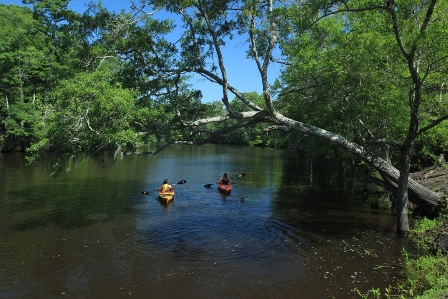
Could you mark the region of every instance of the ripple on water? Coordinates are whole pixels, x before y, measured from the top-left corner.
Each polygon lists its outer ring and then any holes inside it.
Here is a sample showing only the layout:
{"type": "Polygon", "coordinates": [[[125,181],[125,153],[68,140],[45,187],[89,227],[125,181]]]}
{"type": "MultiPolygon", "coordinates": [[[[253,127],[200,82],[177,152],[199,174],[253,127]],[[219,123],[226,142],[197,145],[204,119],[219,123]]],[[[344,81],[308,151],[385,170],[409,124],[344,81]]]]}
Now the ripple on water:
{"type": "MultiPolygon", "coordinates": [[[[214,209],[205,209],[193,211],[194,207],[189,207],[188,217],[176,216],[167,218],[154,216],[142,217],[136,236],[136,246],[143,252],[151,250],[157,256],[164,258],[168,254],[173,259],[180,261],[187,261],[191,263],[214,263],[225,264],[229,267],[233,264],[235,268],[241,269],[241,262],[269,265],[270,270],[278,265],[283,265],[290,262],[291,258],[299,264],[305,254],[301,247],[306,242],[300,234],[300,230],[280,221],[272,219],[269,214],[262,209],[257,213],[253,210],[246,215],[244,205],[235,200],[227,202],[225,206],[215,205],[214,209]]],[[[174,209],[171,213],[176,213],[174,209]]],[[[181,201],[177,200],[176,204],[181,201]]]]}

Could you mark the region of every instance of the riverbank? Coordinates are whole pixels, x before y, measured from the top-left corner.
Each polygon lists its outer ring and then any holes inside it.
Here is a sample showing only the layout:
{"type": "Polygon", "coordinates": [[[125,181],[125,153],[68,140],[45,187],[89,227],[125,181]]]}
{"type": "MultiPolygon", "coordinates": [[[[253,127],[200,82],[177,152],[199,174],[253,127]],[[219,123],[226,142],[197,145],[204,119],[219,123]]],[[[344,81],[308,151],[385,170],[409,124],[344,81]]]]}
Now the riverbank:
{"type": "MultiPolygon", "coordinates": [[[[448,299],[448,262],[448,208],[445,207],[438,218],[434,219],[419,218],[415,221],[410,233],[409,237],[417,247],[419,252],[418,256],[412,258],[404,249],[404,253],[403,273],[404,279],[403,283],[396,286],[391,286],[383,290],[378,288],[370,290],[367,294],[358,294],[364,299],[377,298],[407,298],[430,299],[448,299]]],[[[411,174],[410,177],[440,195],[441,198],[448,199],[448,164],[441,166],[433,166],[411,174]]]]}
{"type": "MultiPolygon", "coordinates": [[[[422,184],[426,186],[438,194],[443,198],[448,199],[448,165],[446,164],[440,166],[436,166],[430,167],[418,172],[410,174],[410,177],[422,184]]],[[[441,212],[445,214],[441,217],[444,221],[441,220],[439,224],[426,233],[427,234],[426,239],[430,238],[434,241],[433,247],[435,251],[439,251],[447,256],[448,252],[448,215],[446,215],[448,211],[445,207],[445,210],[441,212]]]]}
{"type": "MultiPolygon", "coordinates": [[[[405,255],[405,273],[407,280],[401,291],[412,298],[427,299],[448,299],[448,278],[446,274],[448,270],[448,208],[442,209],[442,214],[436,219],[430,220],[425,218],[417,219],[410,235],[410,239],[417,245],[421,252],[420,256],[416,259],[412,259],[405,255]]],[[[430,167],[410,175],[413,179],[426,186],[444,198],[448,199],[448,167],[446,164],[441,166],[436,166],[430,167]]]]}
{"type": "Polygon", "coordinates": [[[448,197],[448,164],[444,164],[443,166],[434,166],[426,168],[418,172],[412,173],[410,175],[411,178],[422,184],[426,186],[438,194],[444,197],[448,197]]]}

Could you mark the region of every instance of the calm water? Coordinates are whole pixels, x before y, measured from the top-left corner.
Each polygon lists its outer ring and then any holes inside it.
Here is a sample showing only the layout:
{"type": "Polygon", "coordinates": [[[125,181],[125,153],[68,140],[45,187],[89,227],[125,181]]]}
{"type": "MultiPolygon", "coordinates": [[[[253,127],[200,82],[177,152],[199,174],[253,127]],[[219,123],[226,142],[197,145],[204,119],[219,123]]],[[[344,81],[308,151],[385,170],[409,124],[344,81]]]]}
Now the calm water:
{"type": "Polygon", "coordinates": [[[364,293],[375,287],[385,288],[398,280],[402,248],[408,246],[406,239],[397,237],[394,232],[395,218],[387,211],[371,211],[368,202],[352,191],[350,182],[332,167],[287,151],[208,145],[202,147],[172,146],[157,155],[126,156],[116,161],[107,156],[87,160],[60,178],[50,179],[51,163],[45,162],[26,168],[21,154],[0,154],[0,298],[360,298],[355,287],[364,293]],[[160,185],[165,177],[172,183],[185,179],[188,183],[175,186],[176,197],[170,206],[165,206],[156,199],[156,193],[151,191],[160,185]],[[218,193],[215,182],[226,171],[234,184],[233,192],[225,198],[218,193]],[[236,177],[241,172],[247,173],[244,178],[236,177]],[[215,185],[209,189],[203,186],[211,183],[215,185]],[[150,195],[140,194],[144,190],[150,191],[150,195]]]}

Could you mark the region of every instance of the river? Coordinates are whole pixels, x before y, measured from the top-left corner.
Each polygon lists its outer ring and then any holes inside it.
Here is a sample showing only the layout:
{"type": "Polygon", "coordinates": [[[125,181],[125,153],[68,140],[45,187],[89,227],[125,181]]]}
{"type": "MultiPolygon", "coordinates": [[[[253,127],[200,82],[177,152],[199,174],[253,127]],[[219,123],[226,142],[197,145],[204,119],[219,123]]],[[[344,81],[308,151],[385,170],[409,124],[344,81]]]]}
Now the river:
{"type": "Polygon", "coordinates": [[[26,167],[23,154],[0,154],[0,298],[360,298],[356,290],[364,293],[373,288],[385,288],[400,280],[402,249],[409,246],[407,239],[394,234],[395,218],[389,210],[371,210],[369,202],[352,189],[354,172],[343,172],[326,162],[303,157],[296,152],[222,145],[188,146],[178,145],[169,147],[157,155],[128,155],[115,160],[109,155],[87,159],[59,178],[50,178],[52,161],[44,161],[26,167]],[[185,179],[185,184],[174,185],[176,195],[170,206],[157,201],[156,189],[166,177],[172,184],[185,179]],[[232,193],[226,197],[217,191],[216,182],[225,171],[234,185],[232,193]],[[213,184],[211,188],[205,188],[204,184],[213,184]],[[149,190],[149,196],[140,192],[149,190]]]}

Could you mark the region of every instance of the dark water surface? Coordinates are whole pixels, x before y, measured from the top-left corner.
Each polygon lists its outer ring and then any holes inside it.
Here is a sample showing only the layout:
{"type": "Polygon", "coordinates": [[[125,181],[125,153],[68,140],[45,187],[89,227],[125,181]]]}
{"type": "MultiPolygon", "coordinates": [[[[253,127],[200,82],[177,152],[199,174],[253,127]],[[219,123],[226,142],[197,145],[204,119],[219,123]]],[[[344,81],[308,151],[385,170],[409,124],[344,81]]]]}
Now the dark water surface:
{"type": "Polygon", "coordinates": [[[157,155],[127,156],[115,161],[108,157],[89,158],[59,179],[50,178],[51,162],[45,162],[29,167],[24,166],[23,156],[19,154],[0,154],[0,298],[360,298],[355,289],[364,293],[373,288],[384,288],[398,281],[402,248],[408,246],[406,239],[397,237],[394,231],[395,219],[389,211],[371,211],[368,202],[352,191],[350,182],[332,167],[317,161],[312,162],[293,152],[225,146],[206,145],[201,147],[172,146],[157,155]],[[165,177],[172,183],[185,179],[188,183],[175,186],[176,194],[171,206],[165,206],[156,199],[156,193],[152,191],[160,185],[165,177]],[[218,193],[215,182],[226,171],[233,182],[233,192],[226,198],[218,193]],[[150,191],[150,195],[141,194],[142,189],[150,191]],[[203,188],[211,182],[214,188],[203,188]],[[245,178],[236,176],[245,171],[245,178]]]}

